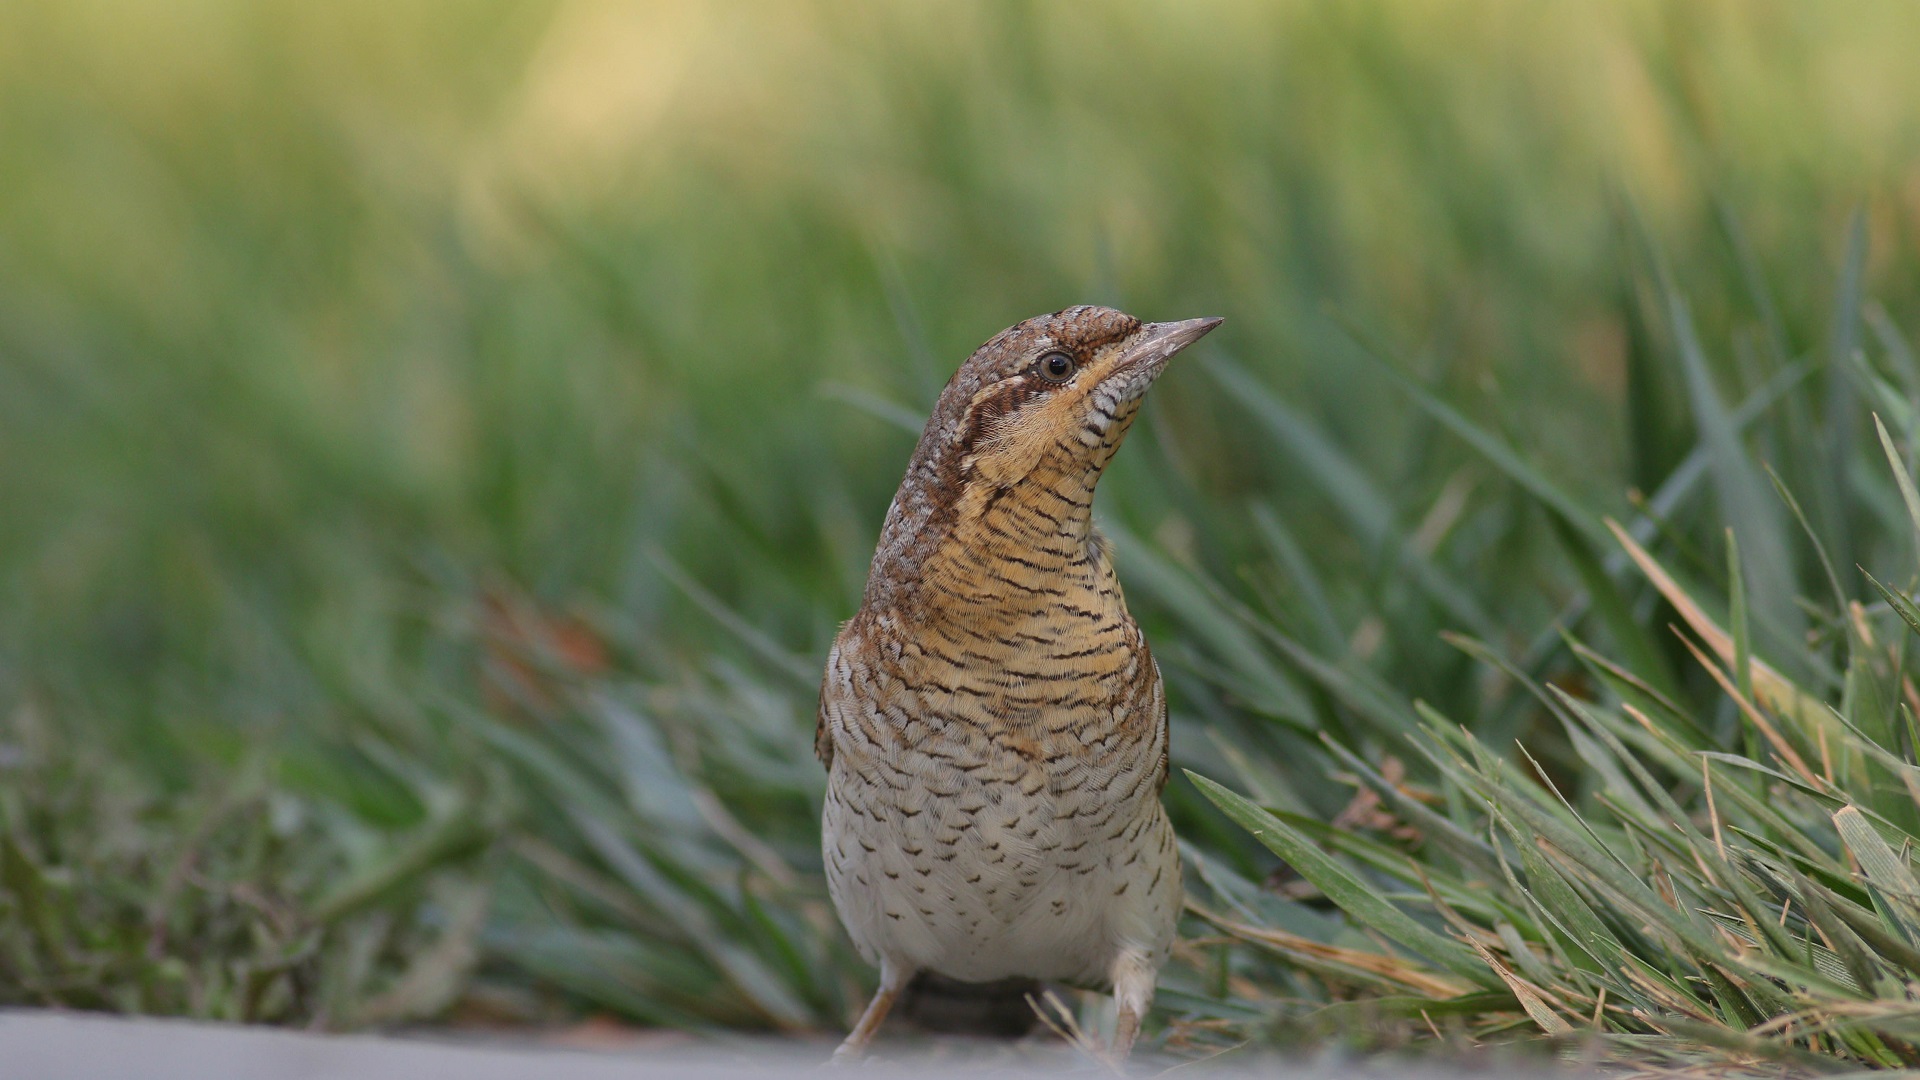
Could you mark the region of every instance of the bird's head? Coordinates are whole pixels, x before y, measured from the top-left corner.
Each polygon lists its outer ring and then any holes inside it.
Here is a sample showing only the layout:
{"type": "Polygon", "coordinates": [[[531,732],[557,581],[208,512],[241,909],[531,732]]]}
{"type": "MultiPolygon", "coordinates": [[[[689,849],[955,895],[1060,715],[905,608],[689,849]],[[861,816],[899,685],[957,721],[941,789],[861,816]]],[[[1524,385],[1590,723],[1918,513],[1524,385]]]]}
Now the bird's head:
{"type": "Polygon", "coordinates": [[[948,385],[936,410],[935,423],[952,416],[937,432],[931,423],[922,439],[946,440],[956,460],[958,477],[967,488],[1009,489],[1027,481],[1083,480],[1089,490],[1124,438],[1147,390],[1172,355],[1210,331],[1221,319],[1198,319],[1168,323],[1146,323],[1108,307],[1074,307],[1022,322],[994,337],[973,354],[948,385]]]}
{"type": "Polygon", "coordinates": [[[937,539],[950,537],[997,506],[1057,496],[1068,504],[1039,507],[1084,524],[1093,488],[1127,432],[1147,390],[1172,356],[1220,324],[1218,317],[1149,324],[1109,307],[1079,306],[1026,320],[992,337],[963,364],[941,394],[889,515],[878,558],[913,563],[915,554],[937,539]]]}

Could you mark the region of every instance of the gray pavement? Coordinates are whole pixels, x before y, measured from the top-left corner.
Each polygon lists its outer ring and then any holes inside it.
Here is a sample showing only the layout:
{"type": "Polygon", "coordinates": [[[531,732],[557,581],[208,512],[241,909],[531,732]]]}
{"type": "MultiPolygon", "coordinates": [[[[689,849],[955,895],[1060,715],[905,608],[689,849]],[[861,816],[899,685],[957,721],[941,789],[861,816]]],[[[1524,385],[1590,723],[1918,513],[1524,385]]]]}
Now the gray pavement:
{"type": "MultiPolygon", "coordinates": [[[[864,1080],[955,1080],[985,1076],[1061,1080],[1110,1077],[1104,1066],[1057,1043],[909,1042],[876,1048],[894,1055],[844,1072],[821,1072],[832,1041],[756,1040],[697,1042],[672,1036],[631,1042],[617,1050],[582,1050],[501,1038],[477,1038],[456,1033],[406,1037],[326,1035],[270,1028],[60,1012],[0,1010],[0,1080],[438,1080],[681,1080],[771,1080],[788,1077],[856,1076],[864,1080]]],[[[1127,1070],[1133,1076],[1176,1075],[1285,1077],[1289,1080],[1392,1080],[1515,1077],[1525,1074],[1509,1070],[1445,1071],[1391,1061],[1293,1063],[1238,1057],[1195,1065],[1138,1057],[1127,1070]]],[[[1526,1074],[1553,1075],[1550,1066],[1526,1074]]]]}
{"type": "MultiPolygon", "coordinates": [[[[0,1080],[431,1080],[442,1077],[464,1080],[675,1080],[682,1078],[760,1080],[818,1073],[834,1043],[745,1039],[732,1043],[644,1043],[617,1050],[580,1050],[506,1039],[326,1035],[271,1028],[74,1013],[0,1010],[0,1080]]],[[[913,1063],[879,1061],[852,1071],[861,1078],[943,1080],[947,1077],[1107,1075],[1097,1064],[1062,1047],[1026,1047],[1016,1056],[984,1044],[969,1052],[948,1047],[929,1060],[919,1053],[913,1063]]]]}
{"type": "MultiPolygon", "coordinates": [[[[800,1055],[779,1068],[770,1053],[734,1056],[676,1048],[655,1051],[603,1052],[417,1038],[325,1035],[259,1027],[48,1012],[0,1012],[0,1080],[390,1080],[521,1080],[635,1080],[639,1078],[764,1078],[792,1071],[800,1055]]],[[[830,1046],[815,1053],[808,1047],[808,1065],[824,1057],[830,1046]]]]}

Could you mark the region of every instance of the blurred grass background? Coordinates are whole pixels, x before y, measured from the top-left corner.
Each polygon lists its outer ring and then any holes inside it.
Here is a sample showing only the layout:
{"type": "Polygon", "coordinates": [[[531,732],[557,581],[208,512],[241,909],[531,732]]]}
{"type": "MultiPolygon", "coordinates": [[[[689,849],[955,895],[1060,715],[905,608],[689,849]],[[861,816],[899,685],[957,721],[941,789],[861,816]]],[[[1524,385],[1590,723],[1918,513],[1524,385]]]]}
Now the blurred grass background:
{"type": "MultiPolygon", "coordinates": [[[[813,872],[818,776],[809,747],[816,664],[857,598],[874,537],[923,415],[946,376],[978,342],[1014,320],[1076,302],[1112,302],[1146,318],[1229,317],[1201,355],[1168,376],[1101,496],[1134,601],[1167,667],[1182,763],[1268,783],[1269,800],[1327,816],[1347,799],[1303,734],[1339,712],[1286,655],[1270,659],[1184,586],[1186,571],[1250,595],[1275,625],[1496,736],[1539,717],[1438,632],[1458,629],[1552,667],[1535,647],[1583,584],[1547,512],[1421,408],[1395,371],[1515,448],[1589,510],[1625,515],[1683,462],[1699,435],[1654,280],[1678,282],[1729,401],[1920,315],[1920,13],[1909,4],[1129,3],[1108,6],[507,2],[20,0],[0,20],[0,820],[5,999],[357,1025],[452,1015],[547,1020],[595,1008],[654,1023],[832,1027],[869,977],[841,946],[813,872]]],[[[1189,841],[1257,876],[1269,863],[1178,782],[1169,790],[1189,841]]],[[[1778,642],[1797,618],[1785,588],[1755,594],[1778,642]]],[[[1838,543],[1876,510],[1837,504],[1818,515],[1838,543]]],[[[1846,503],[1846,480],[1794,490],[1846,503]]],[[[1812,429],[1859,422],[1818,405],[1812,429]]]]}

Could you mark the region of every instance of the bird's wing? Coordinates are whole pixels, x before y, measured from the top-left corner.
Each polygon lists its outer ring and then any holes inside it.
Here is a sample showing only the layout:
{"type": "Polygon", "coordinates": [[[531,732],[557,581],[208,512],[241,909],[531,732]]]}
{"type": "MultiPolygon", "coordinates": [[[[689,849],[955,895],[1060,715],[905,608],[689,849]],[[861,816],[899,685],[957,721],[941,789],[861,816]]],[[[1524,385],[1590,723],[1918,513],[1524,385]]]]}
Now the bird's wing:
{"type": "Polygon", "coordinates": [[[814,745],[817,759],[831,772],[835,753],[833,716],[838,713],[844,716],[844,711],[855,699],[853,670],[848,661],[849,652],[859,655],[856,639],[854,648],[849,649],[849,626],[843,626],[828,653],[819,697],[814,745]]]}
{"type": "Polygon", "coordinates": [[[834,754],[834,747],[831,735],[828,717],[828,686],[823,682],[817,713],[814,746],[817,758],[827,770],[831,772],[834,754]]]}
{"type": "Polygon", "coordinates": [[[1156,661],[1148,650],[1147,655],[1147,665],[1151,673],[1152,689],[1150,706],[1154,712],[1153,723],[1154,736],[1159,742],[1159,759],[1157,765],[1156,793],[1163,792],[1168,780],[1170,771],[1169,753],[1170,745],[1170,726],[1163,680],[1156,661]]]}

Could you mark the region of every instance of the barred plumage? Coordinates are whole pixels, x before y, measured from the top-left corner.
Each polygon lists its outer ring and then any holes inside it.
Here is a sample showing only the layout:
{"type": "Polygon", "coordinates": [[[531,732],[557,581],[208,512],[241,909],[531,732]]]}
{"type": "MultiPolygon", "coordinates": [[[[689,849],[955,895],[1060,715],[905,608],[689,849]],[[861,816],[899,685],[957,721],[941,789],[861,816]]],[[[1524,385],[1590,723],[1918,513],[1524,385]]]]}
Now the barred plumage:
{"type": "Polygon", "coordinates": [[[828,658],[815,745],[831,776],[823,816],[823,847],[831,893],[856,947],[882,970],[882,989],[837,1057],[860,1053],[900,988],[919,970],[974,982],[1021,976],[1112,986],[1121,1007],[1116,1051],[1128,1049],[1173,936],[1180,904],[1179,855],[1158,796],[1168,774],[1166,713],[1159,671],[1123,600],[1104,541],[1091,527],[1093,488],[1168,357],[1212,328],[1219,320],[1147,325],[1112,309],[1082,306],[1024,322],[993,338],[962,366],[941,396],[888,515],[860,611],[842,630],[828,658]]]}

